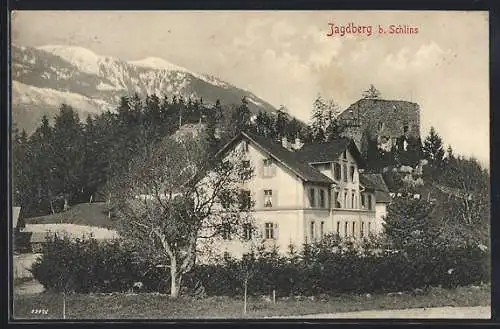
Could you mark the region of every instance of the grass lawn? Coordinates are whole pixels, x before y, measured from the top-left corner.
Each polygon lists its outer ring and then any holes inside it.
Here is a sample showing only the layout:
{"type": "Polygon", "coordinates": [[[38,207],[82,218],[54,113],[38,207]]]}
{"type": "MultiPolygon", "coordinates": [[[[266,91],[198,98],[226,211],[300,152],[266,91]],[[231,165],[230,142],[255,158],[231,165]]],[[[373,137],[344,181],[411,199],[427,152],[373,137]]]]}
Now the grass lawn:
{"type": "MultiPolygon", "coordinates": [[[[172,319],[243,318],[261,318],[269,316],[279,316],[345,312],[367,310],[397,309],[450,306],[490,306],[490,285],[483,285],[478,287],[463,287],[451,290],[432,288],[418,295],[407,293],[392,295],[383,294],[370,296],[364,295],[346,295],[318,297],[313,300],[306,298],[300,301],[295,298],[279,299],[274,304],[261,298],[249,298],[248,313],[243,315],[243,302],[242,298],[216,297],[210,297],[200,300],[183,297],[176,300],[170,299],[167,295],[151,294],[76,294],[68,296],[66,304],[66,319],[172,319]]],[[[43,293],[35,295],[14,295],[14,318],[19,319],[62,319],[62,294],[43,293]],[[45,314],[32,313],[33,309],[46,310],[45,314]]]]}

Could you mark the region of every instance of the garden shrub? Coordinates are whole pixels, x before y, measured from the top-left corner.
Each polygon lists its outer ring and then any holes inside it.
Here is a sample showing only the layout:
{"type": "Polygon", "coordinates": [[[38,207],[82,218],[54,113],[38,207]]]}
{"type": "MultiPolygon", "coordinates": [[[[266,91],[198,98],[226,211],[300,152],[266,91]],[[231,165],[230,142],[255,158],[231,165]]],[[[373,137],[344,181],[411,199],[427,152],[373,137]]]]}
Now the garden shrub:
{"type": "Polygon", "coordinates": [[[33,265],[31,270],[34,276],[46,289],[50,290],[85,293],[108,292],[122,292],[129,291],[136,282],[142,282],[142,291],[163,291],[167,288],[168,274],[164,268],[158,268],[148,261],[135,257],[133,251],[126,244],[119,240],[101,241],[92,238],[84,239],[71,239],[65,236],[61,237],[54,235],[49,237],[41,256],[33,265]]]}
{"type": "MultiPolygon", "coordinates": [[[[430,286],[449,288],[490,281],[489,252],[475,247],[462,248],[426,247],[395,251],[382,248],[356,248],[351,244],[327,238],[318,243],[305,246],[299,254],[281,254],[276,250],[266,251],[262,249],[249,253],[241,260],[226,256],[217,264],[200,264],[184,277],[183,284],[195,286],[201,283],[207,295],[242,296],[244,289],[244,279],[248,280],[248,295],[271,295],[274,289],[277,296],[310,295],[348,293],[370,293],[413,290],[430,286]]],[[[35,278],[48,289],[71,291],[83,293],[96,292],[125,292],[130,290],[136,282],[142,282],[144,292],[154,291],[166,293],[169,286],[168,268],[157,267],[152,262],[134,256],[134,250],[127,244],[119,240],[100,242],[94,239],[74,240],[64,237],[52,236],[41,256],[32,269],[35,278]]]]}

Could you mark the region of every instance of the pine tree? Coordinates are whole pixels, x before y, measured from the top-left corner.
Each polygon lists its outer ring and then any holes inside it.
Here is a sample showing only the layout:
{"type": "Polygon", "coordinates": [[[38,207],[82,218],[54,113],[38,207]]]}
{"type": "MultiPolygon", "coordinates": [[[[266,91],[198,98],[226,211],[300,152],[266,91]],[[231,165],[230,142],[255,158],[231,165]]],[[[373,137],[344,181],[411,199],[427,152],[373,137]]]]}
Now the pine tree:
{"type": "MultiPolygon", "coordinates": [[[[30,142],[32,153],[32,160],[34,165],[31,169],[33,175],[32,190],[36,195],[37,202],[36,210],[32,209],[39,215],[44,215],[54,211],[52,206],[54,191],[54,181],[53,177],[55,153],[54,154],[53,137],[53,129],[50,125],[48,117],[43,114],[41,124],[30,137],[30,142]]],[[[31,191],[20,191],[20,193],[30,193],[31,191]]]]}
{"type": "Polygon", "coordinates": [[[288,137],[292,139],[296,139],[294,138],[300,137],[300,132],[303,125],[302,125],[300,121],[298,121],[294,116],[289,122],[287,126],[288,137]]]}
{"type": "Polygon", "coordinates": [[[432,215],[433,210],[436,205],[424,199],[416,199],[411,196],[397,198],[389,205],[387,215],[385,219],[384,229],[386,234],[394,248],[409,251],[414,251],[429,248],[437,243],[440,232],[440,225],[432,215]]]}
{"type": "Polygon", "coordinates": [[[314,141],[321,142],[325,141],[325,134],[324,130],[325,126],[325,117],[326,105],[321,96],[319,94],[317,98],[313,104],[313,109],[311,118],[311,122],[310,126],[314,141]]]}
{"type": "Polygon", "coordinates": [[[251,120],[250,122],[251,114],[248,105],[248,101],[245,96],[244,98],[243,96],[241,103],[241,105],[234,109],[231,116],[236,129],[236,131],[246,131],[251,125],[251,120]]]}
{"type": "Polygon", "coordinates": [[[441,138],[436,131],[434,127],[431,127],[429,135],[425,138],[423,147],[423,151],[424,157],[428,160],[430,165],[436,168],[442,167],[445,152],[443,148],[443,143],[441,138]]]}
{"type": "Polygon", "coordinates": [[[381,94],[379,90],[375,88],[373,84],[371,84],[369,89],[363,92],[363,98],[368,99],[376,99],[380,98],[381,94]]]}
{"type": "Polygon", "coordinates": [[[283,105],[277,110],[274,125],[274,131],[275,131],[274,135],[280,138],[286,135],[287,134],[288,116],[288,111],[283,105]]]}
{"type": "Polygon", "coordinates": [[[55,190],[58,196],[64,197],[66,207],[73,201],[77,200],[83,192],[82,180],[84,157],[82,150],[84,148],[82,136],[82,128],[78,114],[70,105],[62,104],[59,112],[55,119],[53,135],[54,137],[53,143],[54,147],[54,174],[55,190]]]}
{"type": "Polygon", "coordinates": [[[35,187],[32,182],[31,178],[32,174],[30,166],[32,163],[32,158],[31,149],[26,131],[24,130],[20,133],[18,129],[14,127],[13,131],[12,146],[12,197],[14,205],[29,209],[34,206],[34,198],[33,191],[35,191],[35,187]]]}

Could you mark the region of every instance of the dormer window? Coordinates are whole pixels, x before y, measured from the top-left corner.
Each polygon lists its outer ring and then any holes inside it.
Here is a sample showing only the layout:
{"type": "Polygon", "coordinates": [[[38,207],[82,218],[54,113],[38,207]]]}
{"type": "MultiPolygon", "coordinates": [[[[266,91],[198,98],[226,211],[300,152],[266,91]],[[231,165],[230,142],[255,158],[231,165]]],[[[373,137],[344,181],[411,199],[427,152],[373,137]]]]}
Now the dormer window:
{"type": "Polygon", "coordinates": [[[342,159],[347,160],[347,150],[344,150],[342,154],[342,159]]]}
{"type": "Polygon", "coordinates": [[[350,174],[351,182],[354,183],[355,181],[355,166],[351,166],[350,169],[350,174]]]}

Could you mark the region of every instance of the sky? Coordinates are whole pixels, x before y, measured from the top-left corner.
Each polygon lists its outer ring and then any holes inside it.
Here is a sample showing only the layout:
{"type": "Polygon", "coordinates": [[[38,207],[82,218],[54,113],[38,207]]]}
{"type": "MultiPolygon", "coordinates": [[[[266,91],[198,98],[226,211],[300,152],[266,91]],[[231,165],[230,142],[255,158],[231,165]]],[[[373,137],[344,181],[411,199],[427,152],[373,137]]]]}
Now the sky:
{"type": "Polygon", "coordinates": [[[303,120],[309,120],[313,102],[319,94],[326,99],[333,99],[343,110],[359,99],[363,91],[373,84],[382,93],[382,98],[412,101],[419,104],[421,111],[421,134],[425,138],[431,126],[435,127],[446,145],[450,144],[457,153],[478,158],[484,165],[489,165],[489,43],[488,12],[418,11],[194,11],[86,11],[26,11],[13,13],[11,30],[13,43],[24,46],[68,45],[85,47],[100,55],[111,56],[127,60],[138,60],[148,57],[158,57],[197,72],[210,74],[253,93],[277,107],[283,105],[294,115],[303,120]],[[331,23],[335,27],[348,26],[372,26],[371,36],[364,30],[359,33],[331,34],[331,23]],[[418,30],[418,33],[379,34],[379,25],[388,31],[390,25],[401,26],[403,31],[418,30]]]}

